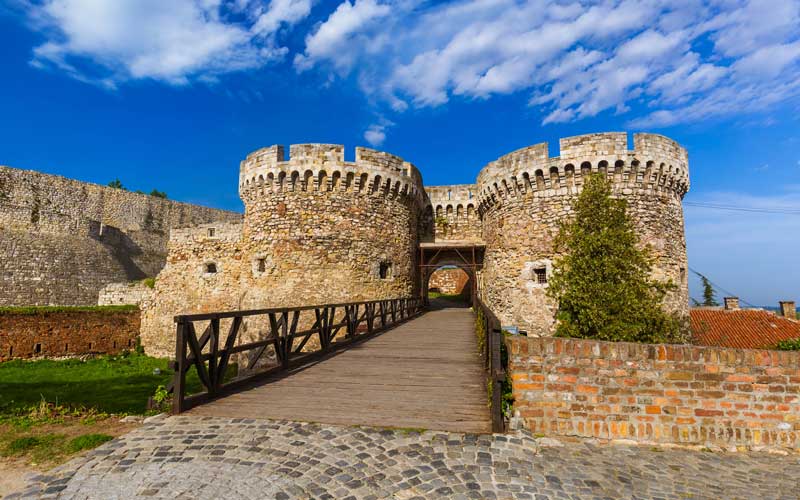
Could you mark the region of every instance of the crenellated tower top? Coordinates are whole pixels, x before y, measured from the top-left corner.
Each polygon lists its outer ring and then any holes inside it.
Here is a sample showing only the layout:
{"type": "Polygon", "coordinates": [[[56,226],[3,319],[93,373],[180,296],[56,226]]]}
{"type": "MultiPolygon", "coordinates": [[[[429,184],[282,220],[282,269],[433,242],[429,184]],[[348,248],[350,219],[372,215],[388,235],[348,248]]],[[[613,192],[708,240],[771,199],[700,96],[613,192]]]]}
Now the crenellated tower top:
{"type": "Polygon", "coordinates": [[[344,161],[344,146],[335,144],[295,144],[290,146],[288,159],[284,158],[284,146],[274,145],[250,153],[240,165],[239,193],[243,200],[258,193],[298,189],[320,191],[331,191],[335,190],[393,194],[412,198],[422,206],[427,200],[422,186],[422,177],[415,166],[399,157],[388,153],[362,147],[355,148],[355,162],[344,161]]]}
{"type": "Polygon", "coordinates": [[[610,132],[584,135],[564,138],[559,141],[560,155],[551,158],[547,142],[526,147],[503,156],[485,166],[478,175],[479,198],[482,209],[487,209],[506,196],[513,196],[530,191],[543,196],[566,194],[581,186],[583,176],[590,173],[605,172],[613,181],[615,188],[628,189],[638,188],[661,194],[671,194],[682,198],[689,188],[688,156],[686,150],[673,140],[657,134],[639,133],[634,135],[634,150],[628,149],[628,135],[624,132],[610,132]]]}

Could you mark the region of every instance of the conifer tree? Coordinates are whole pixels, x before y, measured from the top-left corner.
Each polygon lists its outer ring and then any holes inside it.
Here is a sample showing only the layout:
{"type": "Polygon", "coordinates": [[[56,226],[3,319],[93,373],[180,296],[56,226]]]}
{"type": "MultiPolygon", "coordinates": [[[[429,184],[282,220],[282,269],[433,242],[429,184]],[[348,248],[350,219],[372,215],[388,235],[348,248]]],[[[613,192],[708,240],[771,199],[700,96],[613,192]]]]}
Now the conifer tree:
{"type": "Polygon", "coordinates": [[[703,302],[699,305],[710,307],[718,306],[720,305],[716,298],[714,289],[711,283],[706,276],[699,273],[695,273],[700,277],[703,289],[703,302]]]}
{"type": "Polygon", "coordinates": [[[634,225],[627,213],[625,200],[613,198],[609,181],[604,175],[596,174],[588,177],[573,206],[574,218],[563,223],[555,240],[556,253],[562,256],[556,259],[553,275],[549,282],[548,294],[558,301],[556,336],[590,338],[601,340],[656,343],[661,342],[680,342],[684,341],[678,319],[662,311],[661,304],[664,294],[674,285],[655,281],[650,276],[652,262],[648,249],[641,247],[634,225]]]}

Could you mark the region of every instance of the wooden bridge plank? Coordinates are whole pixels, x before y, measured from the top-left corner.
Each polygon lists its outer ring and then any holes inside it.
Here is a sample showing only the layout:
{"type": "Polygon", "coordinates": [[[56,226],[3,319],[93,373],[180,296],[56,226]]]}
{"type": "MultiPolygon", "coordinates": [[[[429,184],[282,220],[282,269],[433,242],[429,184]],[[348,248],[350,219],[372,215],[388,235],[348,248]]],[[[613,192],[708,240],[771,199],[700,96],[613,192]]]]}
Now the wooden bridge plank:
{"type": "Polygon", "coordinates": [[[466,432],[491,432],[491,422],[487,401],[485,374],[477,350],[472,311],[464,308],[448,308],[429,312],[378,336],[315,363],[269,379],[258,385],[193,408],[189,414],[226,417],[287,419],[344,425],[366,425],[386,427],[407,427],[466,432]]]}

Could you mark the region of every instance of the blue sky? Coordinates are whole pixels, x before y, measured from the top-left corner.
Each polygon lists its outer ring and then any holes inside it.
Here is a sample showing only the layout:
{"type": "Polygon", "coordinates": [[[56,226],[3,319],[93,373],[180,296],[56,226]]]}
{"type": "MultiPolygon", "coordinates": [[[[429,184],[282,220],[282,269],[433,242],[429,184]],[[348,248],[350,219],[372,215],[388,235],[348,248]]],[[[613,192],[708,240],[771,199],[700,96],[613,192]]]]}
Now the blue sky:
{"type": "Polygon", "coordinates": [[[368,145],[400,155],[421,168],[426,184],[471,183],[483,164],[522,146],[549,140],[554,155],[559,137],[602,131],[651,131],[672,137],[689,149],[691,186],[686,202],[790,210],[796,213],[738,212],[686,206],[686,223],[690,266],[751,303],[770,305],[787,298],[800,299],[800,266],[796,263],[800,238],[800,9],[800,0],[655,0],[561,1],[463,0],[448,2],[361,0],[170,0],[6,0],[0,7],[3,50],[0,59],[0,163],[104,184],[118,177],[129,189],[162,189],[173,199],[241,211],[236,188],[239,162],[249,151],[272,144],[325,142],[345,144],[348,159],[357,145],[368,145]]]}

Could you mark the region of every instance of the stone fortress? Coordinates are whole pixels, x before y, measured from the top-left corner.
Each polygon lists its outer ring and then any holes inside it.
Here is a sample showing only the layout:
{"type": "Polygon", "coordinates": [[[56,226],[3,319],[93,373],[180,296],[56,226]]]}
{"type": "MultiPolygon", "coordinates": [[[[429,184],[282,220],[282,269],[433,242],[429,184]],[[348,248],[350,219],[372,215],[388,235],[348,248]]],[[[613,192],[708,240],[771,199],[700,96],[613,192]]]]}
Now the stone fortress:
{"type": "Polygon", "coordinates": [[[227,219],[171,230],[165,266],[156,279],[155,292],[142,302],[142,341],[149,353],[169,356],[174,348],[174,315],[179,313],[292,306],[416,296],[426,290],[433,269],[446,265],[463,267],[475,290],[505,325],[513,325],[535,337],[552,333],[556,305],[545,294],[555,256],[551,245],[560,221],[570,217],[571,204],[588,173],[601,173],[611,178],[615,195],[626,199],[643,243],[653,249],[655,278],[672,281],[677,287],[665,298],[664,308],[688,318],[687,263],[681,200],[689,188],[687,151],[669,138],[652,134],[635,134],[631,151],[626,133],[602,133],[560,139],[560,156],[551,157],[547,143],[526,147],[491,162],[480,171],[476,184],[424,187],[418,168],[396,156],[366,148],[356,148],[354,161],[345,161],[342,145],[318,144],[291,145],[287,160],[283,146],[273,146],[250,153],[240,166],[239,192],[246,208],[243,219],[227,219]]]}

